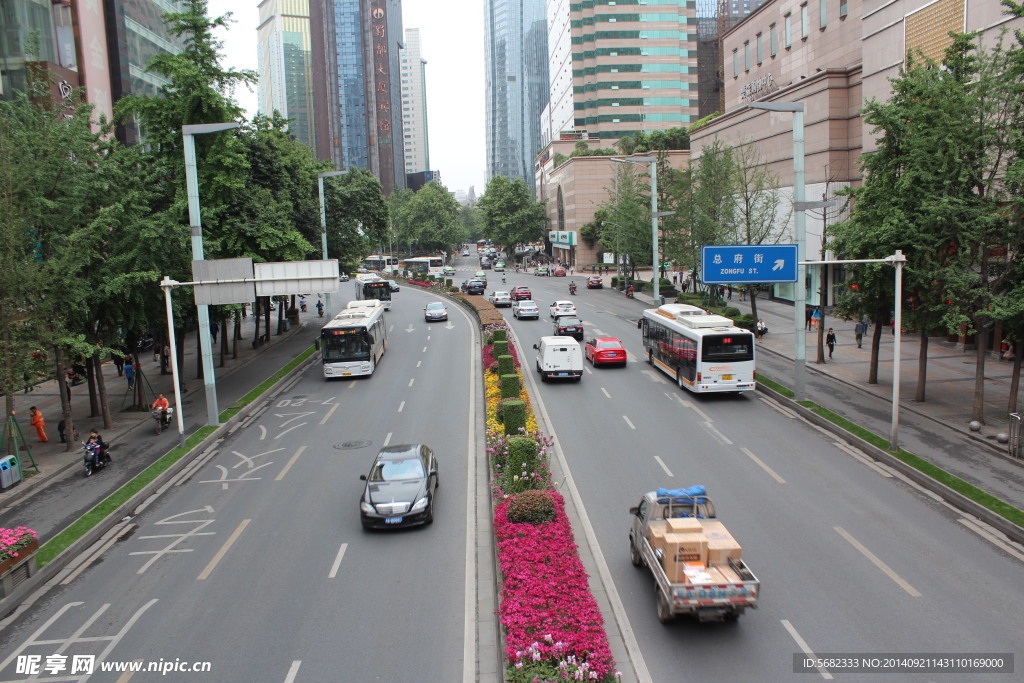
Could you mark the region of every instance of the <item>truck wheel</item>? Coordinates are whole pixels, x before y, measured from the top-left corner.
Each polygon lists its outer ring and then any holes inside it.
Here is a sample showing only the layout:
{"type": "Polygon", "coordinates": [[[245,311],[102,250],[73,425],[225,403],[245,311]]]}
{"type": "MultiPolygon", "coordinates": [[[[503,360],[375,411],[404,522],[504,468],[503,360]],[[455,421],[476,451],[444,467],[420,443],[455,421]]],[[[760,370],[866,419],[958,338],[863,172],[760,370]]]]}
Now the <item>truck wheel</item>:
{"type": "Polygon", "coordinates": [[[660,588],[656,588],[657,600],[657,612],[658,620],[664,624],[669,623],[674,620],[670,605],[667,597],[660,588]]]}
{"type": "Polygon", "coordinates": [[[638,567],[643,566],[643,561],[642,557],[636,548],[634,542],[631,537],[629,542],[630,550],[630,559],[633,566],[638,567]]]}

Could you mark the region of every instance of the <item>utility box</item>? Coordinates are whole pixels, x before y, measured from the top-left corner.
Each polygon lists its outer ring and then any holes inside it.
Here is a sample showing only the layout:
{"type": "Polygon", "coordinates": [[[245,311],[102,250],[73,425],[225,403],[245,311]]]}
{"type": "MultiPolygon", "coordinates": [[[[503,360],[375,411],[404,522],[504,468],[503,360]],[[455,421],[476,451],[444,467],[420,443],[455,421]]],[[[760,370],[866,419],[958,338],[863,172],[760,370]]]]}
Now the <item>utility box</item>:
{"type": "Polygon", "coordinates": [[[22,477],[19,464],[17,458],[12,455],[0,457],[0,490],[11,488],[22,481],[22,477]]]}

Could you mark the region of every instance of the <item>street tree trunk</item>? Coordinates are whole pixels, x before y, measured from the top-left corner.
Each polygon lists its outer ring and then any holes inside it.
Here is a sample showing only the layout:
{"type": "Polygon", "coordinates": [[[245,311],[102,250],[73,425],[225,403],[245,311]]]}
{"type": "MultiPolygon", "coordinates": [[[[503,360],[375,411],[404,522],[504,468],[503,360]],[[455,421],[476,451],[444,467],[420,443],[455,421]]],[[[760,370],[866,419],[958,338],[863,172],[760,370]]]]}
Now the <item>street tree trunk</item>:
{"type": "Polygon", "coordinates": [[[104,429],[111,430],[113,425],[109,407],[109,403],[106,390],[105,382],[105,378],[102,371],[102,363],[98,352],[96,352],[91,360],[96,369],[95,375],[100,407],[100,412],[102,416],[104,429]]]}
{"type": "Polygon", "coordinates": [[[1013,368],[1011,376],[1009,396],[1007,412],[1011,414],[1017,412],[1017,396],[1019,388],[1019,384],[1022,360],[1022,351],[1024,347],[1019,341],[1013,341],[1012,346],[1014,356],[1013,361],[1013,368]]]}
{"type": "Polygon", "coordinates": [[[926,389],[927,365],[929,338],[925,331],[921,331],[920,338],[918,368],[918,378],[915,396],[915,401],[922,403],[926,401],[926,389]]]}
{"type": "Polygon", "coordinates": [[[985,382],[984,375],[986,358],[988,354],[987,346],[989,331],[988,327],[983,325],[976,325],[976,365],[974,397],[971,420],[985,424],[984,413],[984,398],[985,382]]]}
{"type": "Polygon", "coordinates": [[[57,376],[58,390],[61,402],[61,411],[62,417],[65,423],[65,430],[66,452],[71,452],[74,447],[74,441],[73,436],[75,432],[71,407],[68,383],[63,349],[59,347],[54,347],[55,351],[55,363],[57,376]]]}

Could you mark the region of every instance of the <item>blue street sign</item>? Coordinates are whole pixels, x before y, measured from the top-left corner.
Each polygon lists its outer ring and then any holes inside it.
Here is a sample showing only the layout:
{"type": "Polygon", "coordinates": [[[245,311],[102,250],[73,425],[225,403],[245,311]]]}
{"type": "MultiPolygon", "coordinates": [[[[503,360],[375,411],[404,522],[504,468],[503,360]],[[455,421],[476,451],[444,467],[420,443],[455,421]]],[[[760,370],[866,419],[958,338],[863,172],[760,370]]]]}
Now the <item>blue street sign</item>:
{"type": "Polygon", "coordinates": [[[797,244],[779,245],[765,245],[703,245],[702,250],[702,278],[705,283],[714,284],[790,283],[797,281],[797,244]]]}

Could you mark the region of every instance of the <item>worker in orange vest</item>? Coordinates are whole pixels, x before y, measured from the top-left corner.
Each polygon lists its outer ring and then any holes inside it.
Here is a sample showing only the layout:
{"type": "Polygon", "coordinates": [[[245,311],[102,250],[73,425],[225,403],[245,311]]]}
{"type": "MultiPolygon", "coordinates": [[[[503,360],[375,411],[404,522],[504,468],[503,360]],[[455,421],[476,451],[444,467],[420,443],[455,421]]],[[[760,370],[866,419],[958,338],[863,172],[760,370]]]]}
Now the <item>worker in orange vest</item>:
{"type": "Polygon", "coordinates": [[[31,421],[31,425],[36,428],[38,438],[41,443],[47,443],[48,439],[45,432],[45,420],[41,412],[37,407],[33,406],[30,409],[31,421]]]}

